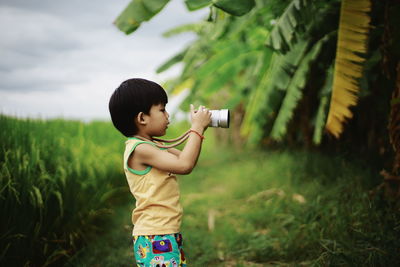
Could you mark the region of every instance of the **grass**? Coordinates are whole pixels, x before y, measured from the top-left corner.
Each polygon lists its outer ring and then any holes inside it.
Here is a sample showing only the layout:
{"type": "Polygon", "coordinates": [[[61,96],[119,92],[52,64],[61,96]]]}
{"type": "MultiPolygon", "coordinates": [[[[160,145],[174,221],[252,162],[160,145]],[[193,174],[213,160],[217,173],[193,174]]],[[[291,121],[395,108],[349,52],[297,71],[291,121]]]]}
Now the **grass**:
{"type": "MultiPolygon", "coordinates": [[[[377,195],[372,199],[368,191],[375,186],[379,178],[376,170],[362,162],[334,157],[311,151],[257,151],[253,150],[239,151],[220,145],[209,132],[197,168],[190,175],[179,177],[184,211],[182,229],[189,266],[369,266],[398,266],[400,262],[400,216],[384,201],[377,195]]],[[[129,222],[133,201],[116,209],[114,223],[105,234],[88,246],[70,261],[70,266],[132,266],[134,261],[131,243],[129,222]]]]}
{"type": "Polygon", "coordinates": [[[115,131],[110,123],[102,122],[83,123],[79,121],[18,119],[0,115],[0,148],[0,207],[2,215],[0,222],[0,266],[44,266],[61,264],[68,256],[72,255],[86,243],[103,230],[103,226],[111,217],[112,205],[123,200],[119,197],[128,191],[122,178],[123,172],[119,167],[121,164],[120,151],[123,147],[123,138],[115,131]]]}

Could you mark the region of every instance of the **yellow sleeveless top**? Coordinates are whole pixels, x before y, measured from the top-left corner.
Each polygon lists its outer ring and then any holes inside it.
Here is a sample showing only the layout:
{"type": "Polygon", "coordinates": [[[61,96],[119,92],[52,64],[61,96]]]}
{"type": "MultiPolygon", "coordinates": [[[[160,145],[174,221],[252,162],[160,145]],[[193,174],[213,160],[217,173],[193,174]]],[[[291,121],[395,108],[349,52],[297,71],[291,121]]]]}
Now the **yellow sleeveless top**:
{"type": "Polygon", "coordinates": [[[160,235],[165,234],[178,233],[180,229],[182,214],[182,208],[179,200],[180,194],[178,183],[175,175],[164,171],[159,170],[149,165],[145,170],[140,171],[132,169],[128,165],[128,159],[138,145],[145,143],[155,146],[154,143],[148,142],[135,138],[129,138],[126,142],[126,146],[124,154],[124,169],[130,190],[136,200],[136,208],[132,211],[133,235],[160,235]]]}

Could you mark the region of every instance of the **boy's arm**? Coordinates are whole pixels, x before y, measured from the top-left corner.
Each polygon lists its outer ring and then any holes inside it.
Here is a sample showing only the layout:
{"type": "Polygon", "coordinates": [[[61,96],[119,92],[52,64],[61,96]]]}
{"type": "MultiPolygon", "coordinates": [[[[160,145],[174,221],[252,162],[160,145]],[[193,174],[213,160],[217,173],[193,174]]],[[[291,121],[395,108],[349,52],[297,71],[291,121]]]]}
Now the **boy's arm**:
{"type": "Polygon", "coordinates": [[[167,151],[172,154],[178,156],[180,155],[181,151],[179,149],[173,148],[169,148],[167,151]]]}
{"type": "MultiPolygon", "coordinates": [[[[160,150],[152,145],[146,144],[139,145],[135,150],[137,158],[142,164],[149,165],[161,170],[178,174],[186,174],[190,173],[196,164],[200,152],[202,140],[195,132],[191,132],[185,146],[181,152],[177,155],[164,150],[160,150]]],[[[192,105],[191,104],[192,125],[191,129],[202,135],[206,129],[211,120],[211,114],[208,110],[201,107],[196,113],[192,105]]]]}

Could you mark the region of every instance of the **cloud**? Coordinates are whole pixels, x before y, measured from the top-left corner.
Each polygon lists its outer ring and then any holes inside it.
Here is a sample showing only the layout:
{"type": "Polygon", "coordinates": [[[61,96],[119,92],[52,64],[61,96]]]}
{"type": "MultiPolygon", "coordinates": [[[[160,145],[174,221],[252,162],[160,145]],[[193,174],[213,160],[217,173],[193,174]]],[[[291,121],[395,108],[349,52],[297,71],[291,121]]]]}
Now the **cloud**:
{"type": "Polygon", "coordinates": [[[72,36],[74,30],[69,23],[53,15],[34,11],[18,9],[11,7],[0,7],[0,29],[2,33],[1,44],[2,48],[15,51],[24,54],[42,56],[44,51],[46,53],[74,48],[78,46],[79,41],[72,36]]]}
{"type": "Polygon", "coordinates": [[[166,60],[183,49],[195,36],[188,34],[167,39],[161,37],[162,32],[179,25],[200,20],[209,11],[205,10],[193,13],[187,12],[183,6],[183,1],[177,0],[171,1],[164,10],[149,22],[144,23],[136,32],[128,36],[119,31],[112,23],[129,2],[125,0],[69,1],[33,0],[29,1],[17,0],[7,0],[0,3],[0,52],[2,56],[0,63],[0,112],[25,116],[91,118],[108,117],[107,102],[113,90],[124,80],[131,77],[141,77],[161,82],[169,75],[176,75],[180,68],[175,68],[163,75],[156,75],[154,70],[166,60]]]}
{"type": "Polygon", "coordinates": [[[61,84],[80,81],[82,78],[74,74],[74,70],[61,67],[66,65],[56,61],[62,55],[68,55],[84,47],[79,35],[70,25],[60,18],[41,12],[19,9],[12,7],[0,7],[0,31],[3,36],[0,42],[0,47],[3,60],[0,63],[0,90],[18,90],[22,91],[33,90],[55,90],[63,87],[57,88],[61,84]]]}

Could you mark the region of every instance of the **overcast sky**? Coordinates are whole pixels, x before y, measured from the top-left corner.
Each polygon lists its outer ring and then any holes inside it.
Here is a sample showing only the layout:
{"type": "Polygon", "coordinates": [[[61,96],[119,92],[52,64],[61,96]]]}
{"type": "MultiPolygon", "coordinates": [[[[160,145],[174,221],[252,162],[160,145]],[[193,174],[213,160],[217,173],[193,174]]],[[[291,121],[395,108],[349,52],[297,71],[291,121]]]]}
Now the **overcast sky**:
{"type": "Polygon", "coordinates": [[[58,117],[88,120],[97,119],[108,119],[108,100],[114,89],[123,81],[132,77],[138,77],[150,79],[160,83],[167,78],[178,74],[179,66],[161,75],[157,75],[154,70],[166,60],[180,51],[195,38],[189,33],[170,38],[163,38],[160,34],[175,26],[201,20],[208,14],[207,8],[192,13],[186,10],[182,0],[172,0],[165,9],[131,35],[126,35],[117,29],[112,23],[131,0],[99,0],[85,1],[71,0],[67,1],[55,0],[0,0],[0,31],[2,35],[0,39],[0,113],[23,117],[38,117],[45,118],[58,117]]]}

